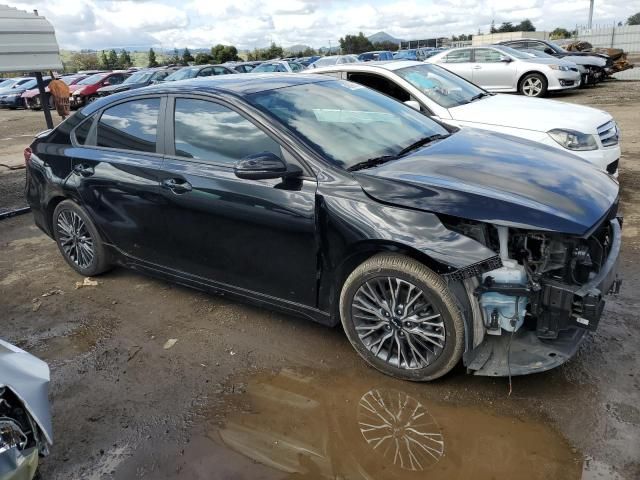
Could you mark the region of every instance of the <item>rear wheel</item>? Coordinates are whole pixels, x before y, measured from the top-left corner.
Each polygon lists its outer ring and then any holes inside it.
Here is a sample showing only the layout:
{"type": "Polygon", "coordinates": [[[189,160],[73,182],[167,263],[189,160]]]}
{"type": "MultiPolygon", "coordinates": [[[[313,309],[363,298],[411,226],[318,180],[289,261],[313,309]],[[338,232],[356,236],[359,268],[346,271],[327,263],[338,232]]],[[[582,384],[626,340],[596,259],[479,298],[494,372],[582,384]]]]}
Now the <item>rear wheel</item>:
{"type": "Polygon", "coordinates": [[[109,255],[95,226],[84,210],[72,201],[66,200],[60,203],[54,211],[52,224],[55,239],[59,249],[68,264],[79,273],[85,276],[94,276],[107,271],[110,267],[109,255]]]}
{"type": "Polygon", "coordinates": [[[369,364],[386,374],[403,379],[417,381],[428,381],[443,376],[456,365],[462,354],[464,335],[463,319],[454,297],[441,277],[416,260],[397,254],[381,254],[370,258],[353,271],[344,284],[340,300],[340,311],[343,327],[352,345],[369,364]]]}
{"type": "Polygon", "coordinates": [[[543,75],[536,73],[526,75],[521,81],[520,84],[520,93],[526,96],[535,97],[542,97],[546,95],[547,91],[548,83],[546,79],[543,75]]]}

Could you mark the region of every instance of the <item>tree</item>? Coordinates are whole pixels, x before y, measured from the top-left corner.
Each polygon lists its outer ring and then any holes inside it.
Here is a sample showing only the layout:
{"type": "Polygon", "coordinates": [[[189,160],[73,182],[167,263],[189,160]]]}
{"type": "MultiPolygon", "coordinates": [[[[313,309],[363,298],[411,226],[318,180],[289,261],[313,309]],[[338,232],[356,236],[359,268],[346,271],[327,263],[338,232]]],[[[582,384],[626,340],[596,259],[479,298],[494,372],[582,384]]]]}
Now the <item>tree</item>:
{"type": "Polygon", "coordinates": [[[102,50],[100,56],[99,65],[100,63],[100,68],[107,69],[109,69],[109,62],[106,54],[104,50],[102,50]]]}
{"type": "Polygon", "coordinates": [[[206,64],[216,63],[213,58],[212,55],[205,53],[197,53],[195,57],[195,64],[198,65],[208,65],[206,64]]]}
{"type": "Polygon", "coordinates": [[[182,64],[187,65],[195,60],[188,48],[185,48],[182,55],[182,64]]]}
{"type": "Polygon", "coordinates": [[[238,60],[238,52],[236,46],[227,46],[219,44],[211,48],[211,55],[214,63],[224,63],[230,61],[234,61],[238,60]]]}
{"type": "Polygon", "coordinates": [[[517,25],[515,27],[516,31],[531,32],[536,31],[535,27],[529,19],[526,19],[522,21],[517,25]]]}
{"type": "Polygon", "coordinates": [[[640,25],[640,12],[637,13],[631,16],[627,19],[627,25],[640,25]]]}
{"type": "Polygon", "coordinates": [[[284,51],[282,47],[272,42],[269,47],[265,49],[261,49],[255,48],[253,52],[249,52],[247,57],[249,61],[264,60],[268,60],[278,58],[282,58],[284,55],[284,51]]]}
{"type": "Polygon", "coordinates": [[[572,34],[568,30],[564,28],[558,27],[553,30],[550,35],[550,39],[562,39],[571,38],[572,34]]]}
{"type": "Polygon", "coordinates": [[[117,68],[118,66],[118,56],[115,50],[111,49],[108,54],[107,57],[107,69],[111,70],[117,68]]]}
{"type": "Polygon", "coordinates": [[[344,54],[356,54],[363,53],[368,51],[373,50],[373,45],[366,36],[360,31],[358,35],[345,35],[345,37],[340,39],[339,41],[341,49],[344,54]]]}
{"type": "Polygon", "coordinates": [[[120,53],[118,60],[118,67],[121,69],[127,69],[133,65],[133,63],[129,53],[127,50],[123,49],[120,53]]]}
{"type": "Polygon", "coordinates": [[[376,42],[372,44],[372,50],[380,50],[397,51],[399,47],[397,43],[390,41],[383,41],[381,42],[376,42]]]}
{"type": "Polygon", "coordinates": [[[151,48],[150,48],[148,56],[148,67],[156,67],[159,65],[157,61],[155,51],[151,48]]]}
{"type": "Polygon", "coordinates": [[[497,29],[497,33],[511,32],[515,31],[514,28],[513,24],[510,22],[503,22],[497,29]]]}
{"type": "Polygon", "coordinates": [[[495,22],[493,19],[490,26],[490,33],[493,34],[498,32],[498,31],[495,26],[495,22]]]}
{"type": "Polygon", "coordinates": [[[65,67],[65,70],[71,71],[88,70],[92,70],[99,69],[101,65],[98,59],[98,55],[94,52],[74,52],[71,56],[69,61],[65,67]]]}

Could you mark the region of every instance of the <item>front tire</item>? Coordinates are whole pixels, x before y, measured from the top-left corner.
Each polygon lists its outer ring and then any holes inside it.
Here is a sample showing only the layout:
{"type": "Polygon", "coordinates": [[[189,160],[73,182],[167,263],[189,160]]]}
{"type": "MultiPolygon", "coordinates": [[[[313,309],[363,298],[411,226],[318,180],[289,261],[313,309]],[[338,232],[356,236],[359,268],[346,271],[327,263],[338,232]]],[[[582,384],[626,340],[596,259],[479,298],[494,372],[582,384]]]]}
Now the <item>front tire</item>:
{"type": "Polygon", "coordinates": [[[530,73],[532,74],[525,75],[523,79],[521,80],[519,89],[521,94],[532,97],[542,97],[546,96],[547,92],[548,84],[546,77],[544,75],[536,73],[530,73]]]}
{"type": "Polygon", "coordinates": [[[52,223],[54,236],[59,249],[68,264],[77,272],[87,277],[101,274],[110,269],[110,260],[109,255],[95,226],[85,211],[71,200],[63,200],[54,210],[52,223]]]}
{"type": "Polygon", "coordinates": [[[464,321],[454,296],[441,277],[416,260],[399,254],[379,254],[365,261],[350,274],[343,286],[340,298],[340,313],[343,326],[348,338],[355,349],[371,366],[388,375],[405,380],[418,381],[434,380],[448,373],[460,361],[464,343],[464,321]]]}

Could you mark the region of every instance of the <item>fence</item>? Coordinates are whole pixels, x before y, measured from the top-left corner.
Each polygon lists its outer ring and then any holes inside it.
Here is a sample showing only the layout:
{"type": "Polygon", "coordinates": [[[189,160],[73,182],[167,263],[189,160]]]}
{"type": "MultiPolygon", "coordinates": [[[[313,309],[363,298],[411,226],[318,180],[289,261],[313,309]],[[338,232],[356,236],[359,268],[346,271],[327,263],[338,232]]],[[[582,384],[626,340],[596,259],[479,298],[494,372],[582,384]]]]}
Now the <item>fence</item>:
{"type": "Polygon", "coordinates": [[[628,53],[640,53],[640,25],[634,25],[632,26],[618,26],[602,27],[598,26],[590,29],[586,28],[577,28],[577,39],[588,42],[596,47],[621,49],[628,53]]]}

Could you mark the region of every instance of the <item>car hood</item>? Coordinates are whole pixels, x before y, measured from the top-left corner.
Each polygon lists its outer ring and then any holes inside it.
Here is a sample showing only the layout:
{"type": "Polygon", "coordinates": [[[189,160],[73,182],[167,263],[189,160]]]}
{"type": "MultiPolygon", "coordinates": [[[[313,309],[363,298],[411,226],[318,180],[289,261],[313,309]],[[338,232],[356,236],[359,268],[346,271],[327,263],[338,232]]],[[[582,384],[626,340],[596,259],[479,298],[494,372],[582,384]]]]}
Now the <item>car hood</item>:
{"type": "Polygon", "coordinates": [[[579,65],[589,65],[594,66],[605,67],[608,61],[604,58],[586,53],[575,52],[571,52],[559,58],[567,60],[579,65]]]}
{"type": "Polygon", "coordinates": [[[131,83],[129,84],[110,85],[101,88],[97,91],[102,92],[116,93],[118,92],[125,91],[142,87],[146,85],[145,83],[131,83]]]}
{"type": "Polygon", "coordinates": [[[596,133],[598,127],[613,119],[611,115],[604,111],[589,107],[545,99],[501,94],[496,94],[470,103],[449,109],[450,114],[454,120],[532,130],[546,133],[548,130],[559,128],[575,130],[585,133],[596,133]]]}
{"type": "Polygon", "coordinates": [[[356,172],[355,176],[366,193],[379,201],[400,206],[495,224],[527,229],[551,231],[582,236],[607,214],[618,198],[618,185],[616,181],[580,158],[538,143],[500,134],[469,128],[465,128],[445,139],[435,142],[400,159],[388,162],[377,167],[356,172]]]}

